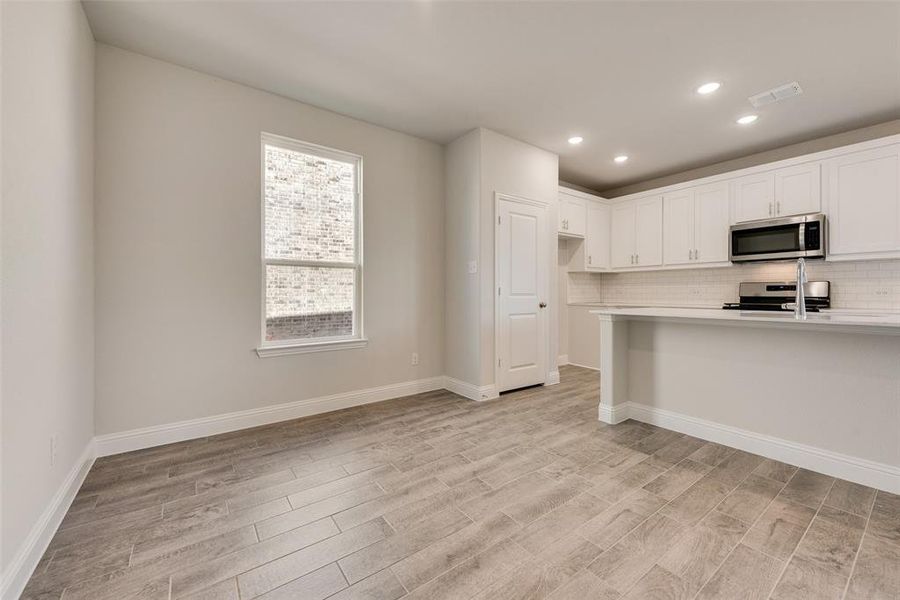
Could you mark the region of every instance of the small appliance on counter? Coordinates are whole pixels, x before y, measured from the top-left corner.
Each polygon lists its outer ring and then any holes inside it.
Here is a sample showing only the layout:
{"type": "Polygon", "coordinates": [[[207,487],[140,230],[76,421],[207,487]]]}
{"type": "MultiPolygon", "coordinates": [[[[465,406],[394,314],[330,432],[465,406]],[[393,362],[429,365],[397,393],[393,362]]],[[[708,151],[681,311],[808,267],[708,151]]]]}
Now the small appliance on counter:
{"type": "Polygon", "coordinates": [[[826,254],[826,223],[824,214],[812,214],[748,222],[731,226],[729,233],[729,255],[732,262],[770,261],[803,258],[824,258],[826,254]]]}
{"type": "MultiPolygon", "coordinates": [[[[739,302],[733,303],[725,303],[722,308],[728,310],[757,311],[794,311],[793,304],[796,298],[797,284],[793,282],[740,282],[739,287],[739,302]]],[[[830,281],[810,281],[804,284],[805,305],[808,312],[817,312],[821,309],[830,308],[830,281]]]]}

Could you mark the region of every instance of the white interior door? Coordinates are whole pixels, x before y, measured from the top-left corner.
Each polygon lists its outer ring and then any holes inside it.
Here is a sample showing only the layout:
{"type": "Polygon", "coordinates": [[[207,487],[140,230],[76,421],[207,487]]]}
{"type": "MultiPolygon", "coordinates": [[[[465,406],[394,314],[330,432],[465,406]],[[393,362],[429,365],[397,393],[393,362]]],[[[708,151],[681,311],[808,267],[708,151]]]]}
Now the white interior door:
{"type": "Polygon", "coordinates": [[[548,348],[547,318],[548,282],[548,262],[546,212],[544,207],[499,196],[498,204],[497,245],[497,285],[498,289],[497,328],[498,392],[545,383],[548,348]]]}

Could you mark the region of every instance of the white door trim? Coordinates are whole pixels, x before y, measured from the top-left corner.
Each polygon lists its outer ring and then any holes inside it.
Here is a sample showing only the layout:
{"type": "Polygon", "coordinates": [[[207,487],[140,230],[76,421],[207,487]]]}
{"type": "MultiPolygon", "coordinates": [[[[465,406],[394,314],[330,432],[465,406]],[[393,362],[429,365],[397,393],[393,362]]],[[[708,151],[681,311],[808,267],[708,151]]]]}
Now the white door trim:
{"type": "MultiPolygon", "coordinates": [[[[493,291],[498,286],[499,260],[499,237],[496,232],[499,225],[497,221],[500,214],[500,201],[507,201],[534,206],[544,210],[544,234],[552,237],[555,244],[557,222],[549,223],[548,202],[495,191],[494,196],[493,218],[494,236],[494,271],[492,292],[494,308],[494,354],[493,358],[494,374],[494,387],[499,393],[500,389],[500,368],[498,364],[500,344],[500,304],[496,295],[493,291]]],[[[544,384],[558,383],[558,374],[554,377],[556,357],[552,357],[550,351],[551,345],[549,325],[549,315],[542,320],[543,336],[546,344],[544,366],[545,364],[544,384]]],[[[538,260],[544,260],[546,277],[544,278],[542,294],[549,302],[550,280],[553,272],[549,252],[545,252],[545,256],[538,260]]],[[[552,310],[547,312],[552,315],[552,310]]]]}

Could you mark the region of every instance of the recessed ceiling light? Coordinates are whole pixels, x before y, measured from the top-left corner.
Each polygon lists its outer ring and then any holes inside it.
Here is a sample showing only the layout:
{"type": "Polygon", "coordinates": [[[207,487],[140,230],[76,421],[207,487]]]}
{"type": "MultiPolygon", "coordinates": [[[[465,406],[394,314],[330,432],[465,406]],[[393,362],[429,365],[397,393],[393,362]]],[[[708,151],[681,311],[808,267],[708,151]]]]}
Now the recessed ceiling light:
{"type": "Polygon", "coordinates": [[[750,124],[754,122],[758,119],[758,115],[752,114],[746,115],[741,117],[737,119],[737,123],[742,125],[746,125],[750,124]]]}
{"type": "Polygon", "coordinates": [[[630,158],[626,155],[619,155],[614,158],[615,162],[620,164],[625,162],[630,158]]]}
{"type": "Polygon", "coordinates": [[[696,91],[700,94],[703,95],[711,94],[720,88],[721,84],[717,82],[708,82],[698,87],[696,91]]]}
{"type": "Polygon", "coordinates": [[[568,137],[568,142],[573,145],[576,145],[582,143],[583,139],[583,137],[579,136],[573,136],[569,138],[568,137]]]}

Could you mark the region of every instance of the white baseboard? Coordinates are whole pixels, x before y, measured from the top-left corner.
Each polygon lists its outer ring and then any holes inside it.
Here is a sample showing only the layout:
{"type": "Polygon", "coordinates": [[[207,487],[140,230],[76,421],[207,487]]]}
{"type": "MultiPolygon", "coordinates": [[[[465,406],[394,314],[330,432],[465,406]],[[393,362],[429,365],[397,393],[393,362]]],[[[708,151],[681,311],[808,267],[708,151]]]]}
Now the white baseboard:
{"type": "Polygon", "coordinates": [[[896,494],[900,493],[900,467],[859,458],[702,419],[646,405],[631,402],[616,406],[617,418],[620,406],[624,406],[624,411],[630,418],[710,441],[726,445],[769,458],[896,494]]]}
{"type": "Polygon", "coordinates": [[[623,422],[629,418],[629,410],[628,403],[624,403],[613,406],[603,404],[599,404],[598,415],[600,421],[609,424],[617,424],[623,422]]]}
{"type": "Polygon", "coordinates": [[[443,387],[447,390],[469,399],[477,401],[491,400],[500,397],[495,385],[478,386],[445,375],[443,387]]]}
{"type": "Polygon", "coordinates": [[[558,370],[553,370],[548,374],[548,378],[545,385],[555,385],[560,383],[560,374],[558,370]]]}
{"type": "Polygon", "coordinates": [[[445,388],[445,378],[440,376],[308,399],[299,401],[156,426],[97,436],[96,445],[97,456],[104,456],[254,427],[386,400],[445,388]]]}
{"type": "Polygon", "coordinates": [[[13,599],[19,597],[47,548],[81,486],[95,459],[95,450],[94,441],[90,440],[81,455],[32,529],[22,545],[0,577],[0,599],[13,599]]]}
{"type": "Polygon", "coordinates": [[[577,363],[572,362],[568,362],[569,365],[592,370],[597,371],[601,370],[598,367],[585,365],[577,363]]]}
{"type": "Polygon", "coordinates": [[[561,366],[568,365],[569,363],[569,358],[567,354],[563,354],[558,356],[557,362],[557,366],[561,366]]]}

